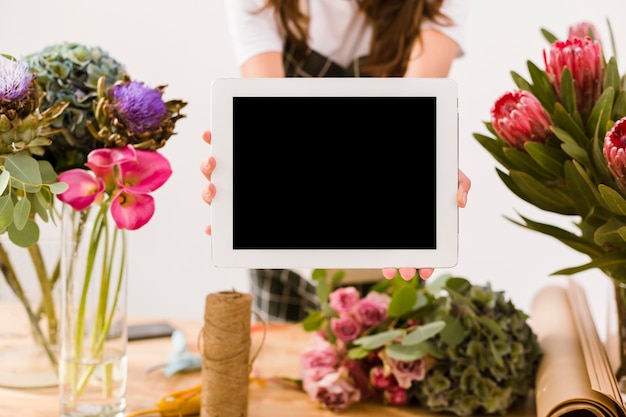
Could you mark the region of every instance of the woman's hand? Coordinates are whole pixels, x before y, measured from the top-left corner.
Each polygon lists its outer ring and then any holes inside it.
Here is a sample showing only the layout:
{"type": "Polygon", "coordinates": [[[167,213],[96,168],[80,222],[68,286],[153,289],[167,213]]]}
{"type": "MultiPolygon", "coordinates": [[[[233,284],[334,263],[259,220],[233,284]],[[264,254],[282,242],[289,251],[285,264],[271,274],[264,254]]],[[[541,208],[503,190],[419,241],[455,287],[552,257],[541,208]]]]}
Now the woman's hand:
{"type": "MultiPolygon", "coordinates": [[[[463,171],[459,170],[459,177],[458,188],[456,197],[457,203],[460,208],[464,208],[466,206],[468,193],[471,187],[471,180],[467,177],[463,171]]],[[[398,272],[403,279],[408,280],[412,279],[416,275],[417,269],[409,267],[403,268],[383,268],[382,272],[384,277],[388,279],[394,278],[398,272]]],[[[419,275],[423,280],[430,278],[434,272],[434,268],[421,268],[419,271],[419,275]]]]}
{"type": "MultiPolygon", "coordinates": [[[[211,177],[212,173],[216,166],[216,162],[213,156],[210,156],[203,160],[200,166],[200,170],[205,177],[208,181],[207,186],[203,189],[201,194],[202,198],[207,204],[211,204],[216,192],[216,187],[211,181],[211,177]]],[[[203,132],[202,137],[207,144],[211,144],[211,132],[207,130],[208,131],[203,132]]],[[[212,226],[208,225],[205,230],[207,235],[211,235],[211,227],[212,226]]]]}

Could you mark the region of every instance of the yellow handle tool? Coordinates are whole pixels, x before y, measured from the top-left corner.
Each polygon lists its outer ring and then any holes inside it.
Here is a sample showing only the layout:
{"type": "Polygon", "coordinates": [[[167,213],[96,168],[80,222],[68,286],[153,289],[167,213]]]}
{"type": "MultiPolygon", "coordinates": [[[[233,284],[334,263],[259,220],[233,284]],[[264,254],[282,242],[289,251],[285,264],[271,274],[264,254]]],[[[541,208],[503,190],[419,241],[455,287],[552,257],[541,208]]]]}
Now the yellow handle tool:
{"type": "Polygon", "coordinates": [[[154,408],[131,412],[126,414],[126,417],[134,417],[148,415],[159,415],[162,417],[190,417],[200,415],[201,401],[201,385],[169,394],[163,397],[154,408]]]}

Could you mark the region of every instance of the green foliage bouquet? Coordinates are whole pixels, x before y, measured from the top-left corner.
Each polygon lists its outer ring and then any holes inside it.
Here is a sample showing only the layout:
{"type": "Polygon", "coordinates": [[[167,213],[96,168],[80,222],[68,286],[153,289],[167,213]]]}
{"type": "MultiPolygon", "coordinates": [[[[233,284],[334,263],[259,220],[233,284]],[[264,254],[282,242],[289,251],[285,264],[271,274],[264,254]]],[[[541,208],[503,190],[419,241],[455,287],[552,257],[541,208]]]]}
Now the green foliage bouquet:
{"type": "Polygon", "coordinates": [[[445,276],[430,280],[425,285],[416,278],[408,282],[398,278],[377,283],[367,295],[363,296],[353,287],[332,287],[342,279],[342,271],[327,281],[325,270],[316,270],[314,274],[321,305],[320,311],[312,311],[303,323],[306,330],[315,332],[309,345],[302,354],[302,387],[311,398],[327,409],[341,411],[360,401],[378,401],[393,406],[418,405],[427,410],[466,416],[479,413],[502,414],[519,399],[525,398],[533,387],[541,352],[535,335],[527,323],[527,315],[505,299],[504,293],[493,291],[489,285],[477,286],[462,278],[445,276]]]}
{"type": "Polygon", "coordinates": [[[551,46],[544,53],[544,70],[528,60],[529,81],[513,71],[512,76],[517,88],[499,97],[491,109],[491,121],[484,123],[491,136],[475,133],[474,137],[505,169],[497,168],[497,173],[506,186],[519,197],[540,209],[565,216],[572,221],[574,232],[558,226],[535,221],[523,216],[517,224],[552,237],[577,251],[589,256],[590,262],[578,266],[562,269],[553,273],[567,275],[596,267],[617,281],[626,282],[626,94],[614,55],[606,60],[595,28],[591,23],[583,22],[571,27],[567,40],[559,40],[547,30],[542,31],[551,46]]]}

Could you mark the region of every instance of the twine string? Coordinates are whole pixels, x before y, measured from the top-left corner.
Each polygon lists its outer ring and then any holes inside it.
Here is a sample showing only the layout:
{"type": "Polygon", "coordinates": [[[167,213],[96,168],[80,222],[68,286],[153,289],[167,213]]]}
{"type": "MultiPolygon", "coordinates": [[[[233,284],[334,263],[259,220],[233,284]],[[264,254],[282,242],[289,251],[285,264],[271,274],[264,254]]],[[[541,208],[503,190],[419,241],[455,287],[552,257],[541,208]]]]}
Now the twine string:
{"type": "Polygon", "coordinates": [[[261,348],[250,359],[251,336],[250,332],[252,311],[252,296],[248,294],[230,291],[209,294],[206,298],[204,324],[201,331],[202,349],[202,380],[201,417],[247,417],[249,378],[251,365],[261,348]]]}

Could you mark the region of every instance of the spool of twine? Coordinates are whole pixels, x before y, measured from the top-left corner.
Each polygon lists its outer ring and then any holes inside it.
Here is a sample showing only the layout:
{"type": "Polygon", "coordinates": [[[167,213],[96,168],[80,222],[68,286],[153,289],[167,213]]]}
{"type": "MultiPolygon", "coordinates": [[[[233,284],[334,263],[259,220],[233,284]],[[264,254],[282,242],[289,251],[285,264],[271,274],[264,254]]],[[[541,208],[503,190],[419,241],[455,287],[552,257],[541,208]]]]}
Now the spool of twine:
{"type": "Polygon", "coordinates": [[[206,298],[203,337],[201,417],[246,417],[248,406],[249,371],[251,338],[250,331],[252,295],[234,291],[211,293],[206,298]]]}

